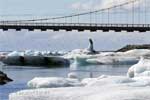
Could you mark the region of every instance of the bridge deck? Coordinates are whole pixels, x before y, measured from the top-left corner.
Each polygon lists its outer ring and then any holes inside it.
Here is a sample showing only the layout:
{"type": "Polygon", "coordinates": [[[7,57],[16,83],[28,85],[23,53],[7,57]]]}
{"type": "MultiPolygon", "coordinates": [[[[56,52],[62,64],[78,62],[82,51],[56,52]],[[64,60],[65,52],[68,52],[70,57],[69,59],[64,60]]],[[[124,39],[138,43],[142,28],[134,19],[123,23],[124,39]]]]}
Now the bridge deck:
{"type": "Polygon", "coordinates": [[[76,30],[80,31],[89,30],[92,32],[99,30],[101,30],[105,32],[107,32],[111,30],[117,32],[125,31],[130,32],[136,31],[143,32],[150,31],[150,24],[103,24],[87,23],[38,23],[40,22],[35,23],[19,22],[13,23],[15,22],[1,22],[0,25],[0,29],[4,29],[2,30],[7,31],[9,29],[15,29],[17,31],[21,31],[21,29],[28,29],[30,31],[34,31],[36,29],[40,29],[41,31],[52,30],[56,31],[63,30],[69,31],[76,30]]]}

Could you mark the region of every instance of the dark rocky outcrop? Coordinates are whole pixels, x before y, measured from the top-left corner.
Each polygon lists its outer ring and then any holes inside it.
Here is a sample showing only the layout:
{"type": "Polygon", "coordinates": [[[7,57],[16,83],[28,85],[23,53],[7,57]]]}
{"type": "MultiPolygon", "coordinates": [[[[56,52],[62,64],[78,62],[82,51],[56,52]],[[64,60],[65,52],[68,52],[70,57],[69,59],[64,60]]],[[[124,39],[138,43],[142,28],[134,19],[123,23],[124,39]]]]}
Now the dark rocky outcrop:
{"type": "Polygon", "coordinates": [[[0,85],[3,85],[8,83],[9,82],[14,81],[12,79],[8,78],[6,74],[1,71],[0,72],[0,85]]]}
{"type": "Polygon", "coordinates": [[[53,57],[55,56],[50,57],[40,56],[7,56],[9,57],[5,57],[2,61],[4,64],[11,65],[26,66],[46,66],[50,67],[61,66],[69,66],[70,63],[69,60],[59,57],[53,57]]]}
{"type": "Polygon", "coordinates": [[[117,52],[125,52],[129,50],[138,49],[150,49],[150,44],[145,44],[143,45],[128,45],[116,51],[117,52]]]}

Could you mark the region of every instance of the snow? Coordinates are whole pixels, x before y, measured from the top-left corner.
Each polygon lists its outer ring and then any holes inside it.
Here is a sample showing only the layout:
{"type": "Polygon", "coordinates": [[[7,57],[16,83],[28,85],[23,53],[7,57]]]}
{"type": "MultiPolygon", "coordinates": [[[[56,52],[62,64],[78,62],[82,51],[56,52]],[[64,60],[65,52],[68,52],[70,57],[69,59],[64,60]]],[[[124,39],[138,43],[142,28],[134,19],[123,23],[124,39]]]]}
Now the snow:
{"type": "Polygon", "coordinates": [[[63,55],[67,53],[63,51],[55,51],[53,52],[49,51],[39,51],[35,50],[37,51],[30,50],[26,50],[24,51],[14,51],[10,52],[7,56],[45,56],[58,55],[63,55]]]}
{"type": "Polygon", "coordinates": [[[74,64],[115,64],[136,62],[138,63],[130,67],[127,73],[127,76],[115,76],[103,75],[99,77],[95,78],[86,78],[80,81],[76,78],[74,73],[70,73],[69,77],[70,76],[75,78],[74,79],[66,78],[57,78],[59,77],[54,78],[50,77],[46,78],[36,78],[28,82],[28,86],[32,88],[36,88],[37,89],[32,89],[19,91],[15,93],[11,93],[9,96],[9,100],[150,100],[150,94],[149,96],[150,90],[150,58],[148,58],[149,54],[150,54],[150,50],[138,50],[134,49],[136,50],[132,50],[125,52],[117,52],[119,53],[111,52],[107,53],[105,52],[98,54],[92,55],[84,53],[82,51],[78,50],[64,56],[64,57],[68,57],[68,59],[74,59],[74,64]]]}
{"type": "MultiPolygon", "coordinates": [[[[124,56],[116,54],[117,55],[107,55],[102,53],[100,54],[93,55],[89,55],[81,54],[82,55],[77,54],[73,55],[73,58],[72,58],[74,62],[73,63],[73,64],[80,65],[88,65],[90,64],[95,65],[100,64],[98,65],[107,64],[133,64],[137,63],[139,59],[137,57],[131,56],[124,56]]],[[[70,56],[69,59],[71,58],[70,56]]]]}
{"type": "Polygon", "coordinates": [[[140,61],[136,64],[130,67],[128,71],[127,75],[132,78],[132,77],[143,76],[150,76],[150,59],[141,57],[140,61]]]}
{"type": "Polygon", "coordinates": [[[123,53],[123,55],[131,56],[135,56],[139,57],[143,56],[150,55],[150,50],[148,49],[133,49],[135,50],[130,50],[123,53]]]}
{"type": "Polygon", "coordinates": [[[12,52],[11,52],[6,56],[23,56],[24,54],[20,52],[14,51],[12,52]]]}
{"type": "Polygon", "coordinates": [[[29,88],[49,88],[64,87],[68,87],[81,86],[82,85],[79,81],[78,79],[65,78],[55,77],[44,77],[46,78],[40,77],[36,77],[38,78],[35,78],[28,82],[27,84],[29,88]]]}
{"type": "MultiPolygon", "coordinates": [[[[149,100],[150,98],[150,94],[149,96],[150,90],[150,84],[149,77],[138,78],[134,78],[132,79],[125,76],[108,76],[104,75],[97,78],[85,79],[88,80],[86,83],[84,78],[85,85],[81,87],[70,87],[52,88],[43,88],[39,89],[23,90],[15,93],[11,93],[9,96],[9,100],[121,100],[138,100],[136,99],[145,100],[149,100]]],[[[82,81],[83,83],[83,80],[82,81]]]]}
{"type": "Polygon", "coordinates": [[[78,79],[78,77],[77,73],[73,72],[72,72],[68,74],[68,78],[77,79],[78,79]]]}
{"type": "Polygon", "coordinates": [[[133,64],[137,63],[141,56],[149,56],[150,52],[150,50],[146,49],[137,49],[131,50],[124,52],[101,52],[94,54],[90,54],[90,52],[86,49],[76,49],[72,51],[66,54],[66,53],[62,51],[53,52],[47,51],[37,51],[27,50],[23,52],[19,52],[15,51],[8,54],[8,56],[22,56],[27,55],[34,56],[38,56],[47,55],[45,56],[54,55],[61,55],[61,57],[64,53],[65,55],[62,57],[68,59],[73,59],[74,63],[75,64],[80,65],[84,65],[95,64],[93,65],[101,64],[99,65],[104,64],[133,64]]]}
{"type": "Polygon", "coordinates": [[[78,49],[74,50],[63,56],[65,58],[69,59],[73,59],[74,63],[75,64],[79,65],[83,65],[96,64],[94,65],[101,64],[99,65],[104,64],[121,64],[119,65],[124,64],[133,64],[137,63],[141,56],[149,56],[150,52],[150,50],[146,49],[137,49],[131,50],[124,52],[102,52],[95,54],[91,54],[86,52],[88,51],[85,49],[78,49]]]}

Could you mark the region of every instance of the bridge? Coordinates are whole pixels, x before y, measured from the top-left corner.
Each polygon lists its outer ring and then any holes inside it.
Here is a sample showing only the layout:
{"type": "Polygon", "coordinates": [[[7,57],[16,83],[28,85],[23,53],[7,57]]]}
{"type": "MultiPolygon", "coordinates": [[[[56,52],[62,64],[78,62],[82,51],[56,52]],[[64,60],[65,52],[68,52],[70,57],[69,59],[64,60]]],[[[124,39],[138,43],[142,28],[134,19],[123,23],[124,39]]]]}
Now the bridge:
{"type": "Polygon", "coordinates": [[[98,30],[102,30],[104,32],[112,31],[119,32],[123,31],[132,32],[136,31],[143,32],[150,31],[150,22],[149,13],[148,0],[128,0],[123,2],[117,3],[115,3],[115,0],[114,0],[113,4],[107,7],[102,8],[94,10],[95,11],[89,11],[81,13],[68,15],[64,16],[60,16],[47,18],[27,19],[16,20],[10,19],[0,20],[0,29],[4,30],[2,31],[7,31],[10,29],[14,29],[17,31],[21,31],[22,29],[26,29],[30,31],[33,31],[39,29],[42,31],[52,30],[56,31],[63,30],[69,31],[76,30],[80,32],[81,31],[90,30],[88,31],[94,32],[98,30]]]}

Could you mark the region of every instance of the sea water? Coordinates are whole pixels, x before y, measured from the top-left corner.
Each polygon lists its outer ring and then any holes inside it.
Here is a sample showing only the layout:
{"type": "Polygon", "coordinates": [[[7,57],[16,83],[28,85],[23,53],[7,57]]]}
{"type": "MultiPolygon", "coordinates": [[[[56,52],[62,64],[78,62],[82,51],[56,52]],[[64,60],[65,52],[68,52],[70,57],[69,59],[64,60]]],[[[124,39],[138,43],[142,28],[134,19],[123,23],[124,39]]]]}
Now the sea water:
{"type": "Polygon", "coordinates": [[[5,85],[1,86],[0,87],[0,100],[8,100],[8,97],[9,93],[16,92],[20,90],[27,89],[28,89],[27,84],[27,82],[35,77],[67,77],[68,73],[73,72],[77,74],[80,79],[90,77],[92,73],[92,77],[97,77],[101,75],[126,75],[128,68],[132,65],[91,65],[89,66],[77,66],[74,68],[69,67],[57,68],[52,68],[34,67],[30,66],[26,67],[18,66],[5,66],[2,68],[1,68],[3,72],[7,73],[7,74],[10,78],[14,80],[14,81],[5,85]]]}

